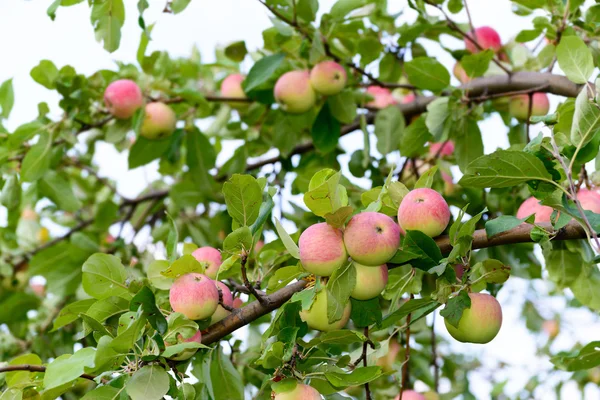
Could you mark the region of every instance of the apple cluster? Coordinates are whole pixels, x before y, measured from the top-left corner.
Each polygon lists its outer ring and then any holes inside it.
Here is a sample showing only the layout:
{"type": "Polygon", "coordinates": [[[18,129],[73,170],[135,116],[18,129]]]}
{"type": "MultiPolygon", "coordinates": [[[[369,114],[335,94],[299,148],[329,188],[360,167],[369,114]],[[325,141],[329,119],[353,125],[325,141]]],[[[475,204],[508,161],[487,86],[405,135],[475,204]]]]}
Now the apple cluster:
{"type": "MultiPolygon", "coordinates": [[[[530,197],[521,204],[516,214],[516,217],[522,219],[535,214],[534,221],[536,223],[550,223],[554,209],[548,206],[541,205],[535,197],[530,197]]],[[[600,214],[600,194],[598,191],[582,188],[577,192],[577,197],[583,209],[589,211],[600,214]]]]}

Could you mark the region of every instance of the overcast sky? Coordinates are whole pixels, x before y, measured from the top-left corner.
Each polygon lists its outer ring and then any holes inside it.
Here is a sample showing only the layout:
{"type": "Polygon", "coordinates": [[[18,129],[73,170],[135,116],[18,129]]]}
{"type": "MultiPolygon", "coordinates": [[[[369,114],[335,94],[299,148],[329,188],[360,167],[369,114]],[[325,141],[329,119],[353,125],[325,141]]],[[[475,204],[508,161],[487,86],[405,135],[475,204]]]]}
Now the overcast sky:
{"type": "MultiPolygon", "coordinates": [[[[7,127],[11,129],[37,116],[37,102],[47,101],[56,116],[60,115],[56,94],[35,83],[29,76],[29,71],[43,59],[49,59],[59,67],[70,64],[80,73],[90,74],[101,68],[115,68],[114,60],[134,62],[140,34],[135,0],[126,0],[126,22],[122,32],[121,48],[110,55],[95,40],[89,17],[87,2],[68,8],[61,7],[54,22],[46,15],[46,8],[52,1],[30,0],[0,0],[0,47],[0,82],[10,78],[14,79],[16,102],[7,127]]],[[[270,26],[269,13],[258,1],[246,0],[193,1],[183,13],[176,16],[162,13],[165,0],[151,0],[152,7],[146,12],[147,25],[157,21],[148,51],[166,50],[173,56],[187,56],[194,44],[200,49],[204,62],[213,61],[214,47],[245,39],[248,50],[254,50],[262,45],[261,31],[270,26]]],[[[490,345],[484,346],[461,344],[451,340],[453,351],[475,354],[485,365],[492,366],[499,360],[515,365],[506,378],[510,380],[506,387],[509,394],[523,387],[532,372],[551,368],[548,359],[535,356],[536,339],[528,334],[519,316],[522,303],[528,291],[527,282],[512,278],[501,292],[499,298],[504,310],[504,323],[499,335],[490,345]]],[[[100,174],[116,180],[120,192],[127,196],[134,196],[146,186],[146,181],[157,177],[155,166],[127,171],[126,154],[118,154],[109,145],[100,146],[96,160],[100,166],[100,174]]],[[[518,17],[511,13],[509,1],[483,0],[470,0],[471,12],[476,26],[491,25],[497,29],[505,42],[517,33],[517,28],[530,28],[529,18],[518,17]]],[[[597,317],[583,311],[575,311],[564,317],[563,329],[552,350],[570,349],[576,338],[584,342],[595,339],[592,333],[600,330],[597,317]]],[[[480,124],[484,139],[486,153],[508,145],[505,126],[495,116],[480,124]]],[[[490,389],[487,376],[477,376],[472,386],[479,399],[488,398],[490,389]]],[[[564,308],[563,300],[540,302],[545,317],[552,317],[555,311],[564,308]]],[[[426,46],[450,69],[453,63],[449,55],[440,51],[432,44],[426,46]]],[[[362,145],[362,138],[356,135],[347,135],[342,144],[349,149],[362,145]]],[[[549,389],[536,393],[536,398],[553,399],[555,395],[549,389]]],[[[563,393],[567,399],[574,399],[574,385],[567,385],[563,393]]],[[[586,398],[600,398],[600,391],[589,388],[586,398]]],[[[544,282],[536,282],[534,286],[544,294],[549,286],[544,282]]],[[[452,48],[463,45],[458,40],[448,39],[444,42],[452,48]]],[[[329,9],[333,1],[321,0],[321,11],[329,9]]],[[[389,1],[399,11],[407,3],[403,1],[389,1]]],[[[411,20],[414,16],[412,10],[407,10],[402,19],[411,20]]],[[[445,329],[438,323],[438,333],[448,338],[445,329]]],[[[465,21],[465,16],[460,14],[456,20],[465,21]]],[[[495,375],[497,380],[504,376],[503,372],[495,375]]],[[[562,372],[552,376],[569,376],[562,372]]],[[[558,100],[553,98],[552,103],[554,108],[558,100]]]]}

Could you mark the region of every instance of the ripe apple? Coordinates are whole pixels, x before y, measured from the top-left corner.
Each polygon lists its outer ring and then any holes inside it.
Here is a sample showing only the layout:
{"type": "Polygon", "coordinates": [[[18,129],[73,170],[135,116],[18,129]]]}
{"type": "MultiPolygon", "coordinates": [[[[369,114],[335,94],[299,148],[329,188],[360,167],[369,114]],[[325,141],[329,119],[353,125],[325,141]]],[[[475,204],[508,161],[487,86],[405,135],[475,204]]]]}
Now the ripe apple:
{"type": "Polygon", "coordinates": [[[355,262],[354,264],[356,269],[356,283],[351,293],[351,297],[358,300],[369,300],[378,296],[379,296],[386,286],[388,281],[388,269],[386,264],[377,267],[369,266],[365,266],[355,262]]]}
{"type": "MultiPolygon", "coordinates": [[[[527,94],[513,96],[510,100],[509,107],[509,112],[512,116],[521,121],[527,121],[528,117],[529,101],[529,95],[527,94]]],[[[532,97],[533,101],[531,116],[542,116],[547,114],[549,110],[549,101],[548,96],[544,93],[534,93],[532,97]]]]}
{"type": "Polygon", "coordinates": [[[437,156],[444,157],[449,157],[453,155],[455,148],[453,141],[449,140],[443,142],[431,143],[429,149],[429,154],[433,157],[437,156]]]}
{"type": "Polygon", "coordinates": [[[394,400],[426,400],[425,396],[413,390],[404,390],[402,393],[402,397],[400,397],[400,393],[394,400]]]}
{"type": "MultiPolygon", "coordinates": [[[[242,87],[242,83],[246,77],[240,74],[230,74],[222,81],[221,86],[221,94],[223,97],[234,98],[246,99],[247,97],[242,87]]],[[[243,102],[228,102],[228,105],[236,109],[240,110],[248,108],[248,104],[243,102]]]]}
{"type": "Polygon", "coordinates": [[[471,80],[464,69],[460,63],[461,62],[456,62],[453,69],[453,73],[456,78],[463,84],[467,83],[471,80]]]}
{"type": "Polygon", "coordinates": [[[398,210],[398,222],[403,232],[410,230],[417,230],[422,232],[431,237],[435,237],[439,235],[444,231],[448,224],[451,216],[448,205],[442,196],[433,189],[425,188],[418,188],[409,192],[402,200],[398,210]]]}
{"type": "Polygon", "coordinates": [[[456,187],[456,185],[454,184],[452,176],[448,173],[444,171],[441,171],[441,175],[442,179],[444,182],[444,193],[446,196],[450,196],[454,194],[456,187]]]}
{"type": "Polygon", "coordinates": [[[344,232],[344,242],[348,253],[352,259],[366,266],[379,266],[388,262],[394,255],[398,249],[400,244],[400,229],[393,219],[384,214],[376,212],[363,212],[353,216],[348,223],[344,232]]]}
{"type": "Polygon", "coordinates": [[[416,100],[416,95],[412,92],[408,94],[404,96],[403,96],[400,103],[403,104],[408,104],[416,100]]]}
{"type": "MultiPolygon", "coordinates": [[[[190,359],[196,353],[197,349],[193,348],[189,348],[191,349],[186,349],[170,357],[171,360],[178,361],[184,361],[190,359]]],[[[185,340],[181,334],[178,335],[176,344],[185,343],[189,343],[194,342],[201,343],[202,338],[201,331],[197,331],[193,336],[185,340]]],[[[166,343],[165,344],[166,348],[172,344],[166,343]]]]}
{"type": "MultiPolygon", "coordinates": [[[[497,31],[492,28],[488,26],[483,26],[469,32],[470,37],[474,39],[480,45],[483,50],[490,49],[497,53],[502,47],[501,39],[497,31]]],[[[471,52],[474,53],[478,52],[479,50],[471,40],[465,38],[464,40],[466,49],[471,52]]]]}
{"type": "Polygon", "coordinates": [[[521,204],[516,214],[516,217],[521,219],[526,217],[532,214],[535,214],[535,223],[550,222],[552,214],[554,210],[550,207],[539,204],[539,201],[534,197],[530,197],[521,204]]]}
{"type": "Polygon", "coordinates": [[[140,135],[145,138],[151,140],[167,138],[172,135],[175,130],[177,121],[175,113],[168,105],[161,102],[153,102],[146,105],[145,110],[145,114],[140,131],[140,135]]]}
{"type": "Polygon", "coordinates": [[[583,209],[591,211],[597,214],[600,214],[600,193],[586,189],[582,188],[577,192],[577,197],[580,202],[583,209]]]}
{"type": "Polygon", "coordinates": [[[457,328],[445,321],[446,328],[452,337],[461,342],[470,343],[478,343],[482,344],[487,343],[496,337],[501,327],[502,321],[502,311],[499,302],[492,296],[488,294],[478,293],[468,293],[471,300],[471,307],[468,309],[464,309],[457,328]]]}
{"type": "Polygon", "coordinates": [[[547,320],[542,323],[542,328],[546,333],[550,339],[553,339],[559,334],[560,328],[559,322],[555,320],[547,320]]]}
{"type": "Polygon", "coordinates": [[[215,284],[210,278],[202,274],[190,273],[182,276],[175,280],[170,289],[169,296],[170,303],[173,311],[181,313],[191,320],[201,320],[212,316],[217,309],[218,305],[219,295],[215,284]]]}
{"type": "Polygon", "coordinates": [[[319,223],[311,226],[302,233],[299,239],[300,260],[304,269],[311,273],[321,276],[330,276],[335,270],[346,262],[348,258],[344,244],[341,230],[332,227],[326,223],[319,223]]]}
{"type": "Polygon", "coordinates": [[[328,301],[327,300],[327,294],[326,290],[322,290],[316,294],[313,304],[309,310],[301,310],[300,315],[301,319],[307,323],[310,328],[324,332],[341,329],[346,325],[349,320],[351,311],[351,306],[350,302],[347,302],[344,309],[343,314],[341,319],[330,324],[328,321],[327,312],[328,301]]]}
{"type": "Polygon", "coordinates": [[[337,94],[343,90],[346,84],[347,78],[346,71],[341,65],[334,61],[329,60],[321,62],[313,67],[310,73],[310,82],[314,90],[319,93],[326,96],[331,96],[337,94]]]}
{"type": "Polygon", "coordinates": [[[394,372],[394,363],[397,359],[400,352],[402,348],[396,339],[393,338],[389,340],[388,351],[384,356],[380,357],[377,361],[377,365],[381,367],[384,372],[394,372]]]}
{"type": "Polygon", "coordinates": [[[204,272],[205,275],[212,279],[215,279],[219,270],[219,268],[222,262],[222,257],[220,251],[212,247],[206,246],[205,247],[201,247],[192,252],[192,256],[206,268],[204,272]]]}
{"type": "Polygon", "coordinates": [[[309,72],[305,70],[301,71],[290,71],[282,75],[277,81],[274,88],[274,97],[284,111],[293,114],[301,114],[307,112],[315,106],[316,102],[316,93],[311,85],[309,72]]]}
{"type": "Polygon", "coordinates": [[[233,301],[233,307],[236,308],[242,308],[244,303],[244,301],[240,298],[234,298],[233,301]]]}
{"type": "Polygon", "coordinates": [[[141,108],[144,102],[143,95],[140,88],[134,81],[126,79],[122,79],[112,82],[106,89],[104,95],[104,101],[110,113],[117,119],[126,119],[131,118],[136,111],[141,108]]]}
{"type": "Polygon", "coordinates": [[[323,398],[318,391],[312,387],[304,384],[298,383],[293,390],[276,394],[273,398],[275,400],[320,400],[323,398]]]}
{"type": "MultiPolygon", "coordinates": [[[[228,306],[233,307],[234,303],[232,294],[229,288],[223,283],[219,281],[213,281],[221,290],[223,303],[228,306]]],[[[232,313],[224,308],[219,304],[216,310],[211,318],[210,325],[211,325],[225,318],[232,313]]]]}
{"type": "Polygon", "coordinates": [[[394,104],[397,104],[398,102],[389,89],[377,86],[369,86],[365,92],[370,95],[375,99],[366,104],[367,107],[373,108],[382,109],[394,104]]]}

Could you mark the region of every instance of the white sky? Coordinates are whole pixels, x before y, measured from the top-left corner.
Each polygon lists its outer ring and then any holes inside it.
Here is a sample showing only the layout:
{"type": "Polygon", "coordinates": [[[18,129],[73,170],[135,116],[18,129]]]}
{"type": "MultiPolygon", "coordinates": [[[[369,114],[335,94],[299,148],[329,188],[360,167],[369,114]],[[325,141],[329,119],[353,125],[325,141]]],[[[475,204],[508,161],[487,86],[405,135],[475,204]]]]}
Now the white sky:
{"type": "MultiPolygon", "coordinates": [[[[55,115],[60,115],[56,94],[35,83],[29,76],[29,71],[43,59],[49,59],[59,67],[70,64],[80,73],[89,74],[101,68],[115,68],[115,60],[134,62],[140,33],[137,23],[136,1],[126,0],[126,22],[122,32],[121,48],[110,55],[95,40],[86,3],[58,10],[56,21],[52,22],[45,12],[51,1],[0,0],[0,53],[3,57],[0,66],[0,82],[14,77],[15,105],[7,127],[11,129],[37,116],[37,102],[47,101],[55,115]]],[[[256,1],[243,0],[193,1],[183,13],[175,16],[161,13],[165,0],[151,0],[151,8],[145,13],[147,25],[157,21],[148,51],[167,50],[173,56],[188,56],[193,45],[200,49],[204,61],[209,62],[214,59],[213,48],[243,39],[250,51],[262,45],[261,31],[270,26],[269,15],[266,9],[256,1]]],[[[527,289],[526,282],[512,278],[498,296],[504,311],[504,323],[499,335],[491,344],[484,346],[460,344],[449,340],[452,350],[476,355],[487,366],[494,366],[497,361],[504,361],[515,366],[508,374],[494,373],[496,380],[509,379],[506,389],[509,394],[521,389],[532,372],[551,368],[548,359],[535,356],[537,338],[529,336],[519,315],[527,289]]],[[[120,192],[127,196],[134,196],[146,186],[146,182],[157,177],[155,165],[127,172],[127,154],[118,154],[108,145],[99,146],[96,161],[100,166],[100,174],[116,180],[120,192]]],[[[511,13],[509,1],[481,0],[470,0],[471,12],[476,26],[490,25],[499,31],[503,41],[507,41],[521,29],[530,27],[529,18],[518,17],[511,13]]],[[[551,349],[570,349],[576,339],[585,343],[597,338],[592,335],[600,329],[597,316],[581,311],[571,311],[563,319],[562,332],[551,349]]],[[[494,116],[480,124],[484,139],[486,153],[508,145],[505,128],[498,117],[494,116]]],[[[471,386],[479,399],[489,398],[490,387],[488,376],[476,375],[471,386]]],[[[540,302],[545,317],[552,317],[554,313],[564,307],[564,300],[557,299],[540,302]]],[[[450,69],[454,61],[434,45],[426,45],[427,49],[450,69]]],[[[343,146],[349,149],[362,145],[362,136],[347,135],[342,141],[343,146]]],[[[546,386],[536,392],[536,398],[555,399],[554,393],[546,386]]],[[[563,390],[563,397],[569,399],[576,398],[575,386],[567,384],[563,390]]],[[[600,398],[600,391],[588,386],[585,399],[600,398]]],[[[548,289],[546,282],[536,282],[534,286],[544,294],[548,289]]],[[[321,10],[328,10],[334,2],[330,0],[321,0],[321,10]]],[[[448,39],[444,43],[452,47],[462,46],[458,40],[448,39]]],[[[438,333],[447,338],[446,330],[438,323],[438,333]]],[[[403,18],[410,20],[415,16],[410,9],[403,18]]],[[[396,7],[404,7],[405,2],[389,1],[396,7]]],[[[466,15],[460,14],[455,20],[466,21],[466,15]]],[[[558,99],[552,98],[552,108],[556,106],[558,99]]],[[[559,372],[552,376],[569,376],[559,372]]],[[[548,378],[545,382],[552,382],[554,378],[548,378]]]]}

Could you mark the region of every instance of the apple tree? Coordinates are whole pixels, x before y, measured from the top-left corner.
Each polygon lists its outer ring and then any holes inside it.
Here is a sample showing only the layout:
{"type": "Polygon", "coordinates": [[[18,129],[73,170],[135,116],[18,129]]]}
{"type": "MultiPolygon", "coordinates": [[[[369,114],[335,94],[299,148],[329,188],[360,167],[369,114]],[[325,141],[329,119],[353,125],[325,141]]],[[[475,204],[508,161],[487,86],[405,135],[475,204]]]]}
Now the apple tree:
{"type": "MultiPolygon", "coordinates": [[[[137,1],[140,36],[137,62],[87,75],[44,59],[30,71],[31,79],[60,96],[60,118],[52,118],[47,103],[38,104],[39,115],[10,131],[0,123],[1,204],[8,217],[0,232],[0,399],[309,399],[473,399],[474,373],[487,370],[493,398],[539,398],[538,386],[550,383],[557,392],[570,381],[580,388],[600,382],[600,342],[574,342],[561,352],[550,346],[560,329],[560,319],[537,308],[536,296],[524,295],[521,324],[544,341],[537,353],[552,367],[533,373],[526,385],[505,395],[504,381],[493,373],[511,366],[486,364],[452,346],[458,341],[472,347],[490,346],[515,320],[503,321],[503,289],[516,280],[566,302],[564,311],[596,314],[600,308],[599,238],[600,226],[600,99],[594,83],[600,61],[600,5],[580,0],[516,0],[504,3],[518,15],[536,16],[514,30],[512,39],[503,42],[495,29],[472,22],[466,0],[410,0],[402,4],[409,18],[389,12],[386,0],[339,0],[325,10],[317,0],[257,0],[255,4],[271,17],[272,25],[263,30],[263,47],[248,49],[242,39],[216,51],[216,63],[205,63],[197,51],[184,58],[172,58],[167,51],[147,51],[154,25],[144,19],[150,1],[137,1]],[[127,154],[129,170],[154,164],[161,176],[136,197],[121,196],[115,182],[98,173],[100,142],[127,154]],[[508,138],[506,148],[483,150],[490,137],[508,138]],[[491,133],[479,127],[491,117],[501,121],[491,133]],[[444,66],[436,55],[444,53],[455,61],[444,66]],[[557,370],[559,379],[543,381],[557,370]]],[[[125,17],[124,0],[54,0],[46,12],[58,25],[63,7],[88,7],[97,42],[110,52],[118,49],[125,17]]],[[[10,79],[0,85],[0,121],[8,119],[16,97],[10,79]]],[[[164,12],[182,14],[191,0],[168,0],[164,12]]]]}

